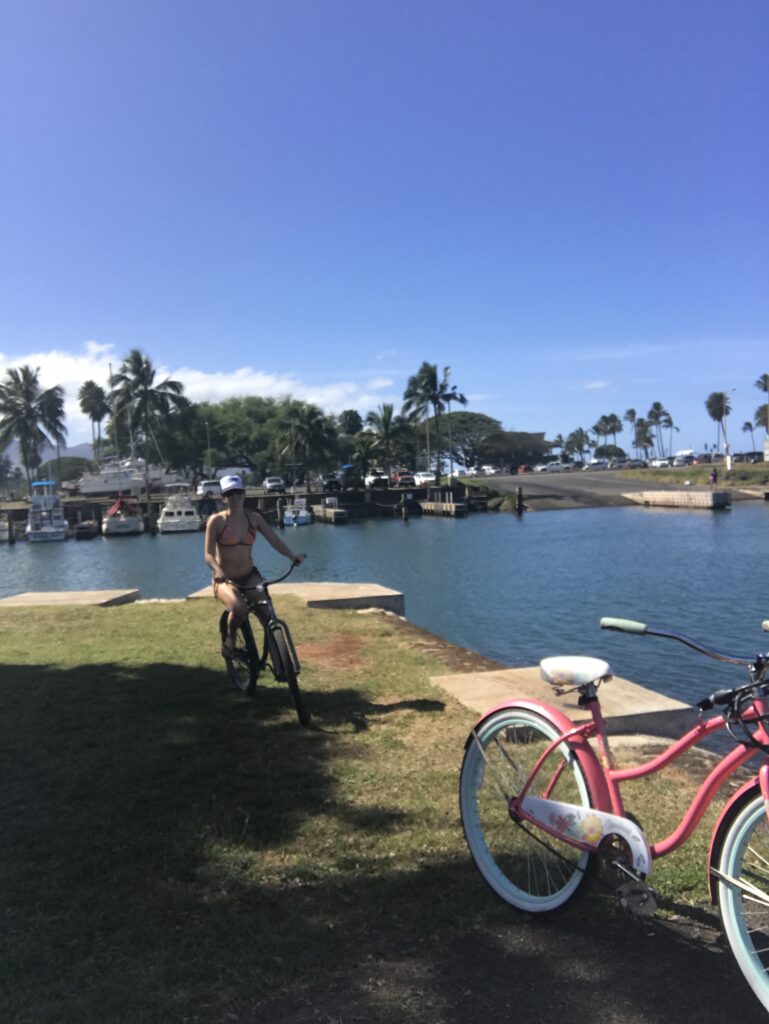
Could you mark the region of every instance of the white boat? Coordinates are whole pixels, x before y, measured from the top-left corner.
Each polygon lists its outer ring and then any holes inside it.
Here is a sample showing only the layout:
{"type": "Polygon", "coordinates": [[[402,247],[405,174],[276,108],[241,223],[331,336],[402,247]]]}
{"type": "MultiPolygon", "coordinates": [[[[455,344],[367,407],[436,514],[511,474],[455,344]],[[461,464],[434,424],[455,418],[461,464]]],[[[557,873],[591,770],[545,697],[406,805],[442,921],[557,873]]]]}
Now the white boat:
{"type": "Polygon", "coordinates": [[[32,482],[32,496],[25,533],[27,540],[33,542],[64,541],[68,538],[68,523],[64,515],[59,496],[52,490],[56,485],[53,480],[32,482]]]}
{"type": "Polygon", "coordinates": [[[283,524],[286,526],[296,526],[310,524],[313,520],[312,512],[307,506],[305,498],[298,498],[291,504],[286,506],[283,512],[283,524]]]}
{"type": "Polygon", "coordinates": [[[162,534],[167,533],[193,532],[201,529],[203,524],[198,510],[189,493],[187,484],[171,484],[166,488],[169,493],[160,513],[157,523],[158,532],[162,534]]]}
{"type": "Polygon", "coordinates": [[[102,535],[107,536],[120,536],[141,534],[145,531],[144,519],[136,505],[128,498],[120,496],[107,511],[102,521],[102,535]]]}
{"type": "MultiPolygon", "coordinates": [[[[145,491],[145,464],[143,459],[128,458],[121,460],[106,460],[98,472],[84,474],[77,483],[78,492],[84,496],[105,496],[118,494],[139,496],[145,491]]],[[[178,473],[150,464],[149,469],[150,489],[156,492],[173,484],[181,482],[186,483],[178,473]]]]}

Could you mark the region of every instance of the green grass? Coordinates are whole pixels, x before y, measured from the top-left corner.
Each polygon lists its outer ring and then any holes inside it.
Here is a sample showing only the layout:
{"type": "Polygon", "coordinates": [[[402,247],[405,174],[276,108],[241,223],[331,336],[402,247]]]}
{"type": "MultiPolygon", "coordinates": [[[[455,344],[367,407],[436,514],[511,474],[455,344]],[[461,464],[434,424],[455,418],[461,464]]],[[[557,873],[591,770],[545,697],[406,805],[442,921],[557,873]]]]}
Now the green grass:
{"type": "MultiPolygon", "coordinates": [[[[216,606],[205,601],[98,609],[3,610],[0,616],[2,667],[0,884],[4,895],[0,995],[4,1022],[117,1022],[250,1020],[266,1000],[297,991],[320,972],[334,973],[384,951],[394,955],[426,943],[437,955],[449,936],[510,925],[510,911],[488,893],[470,863],[458,818],[456,790],[463,743],[475,716],[429,683],[430,676],[448,671],[436,654],[419,649],[392,620],[374,615],[306,610],[290,599],[281,603],[303,659],[302,686],[318,727],[303,731],[296,722],[285,686],[268,685],[251,701],[228,687],[218,652],[216,606]]],[[[675,900],[704,902],[706,831],[655,873],[656,887],[675,900]]],[[[661,809],[681,806],[681,778],[642,790],[630,805],[649,828],[661,809]]]]}

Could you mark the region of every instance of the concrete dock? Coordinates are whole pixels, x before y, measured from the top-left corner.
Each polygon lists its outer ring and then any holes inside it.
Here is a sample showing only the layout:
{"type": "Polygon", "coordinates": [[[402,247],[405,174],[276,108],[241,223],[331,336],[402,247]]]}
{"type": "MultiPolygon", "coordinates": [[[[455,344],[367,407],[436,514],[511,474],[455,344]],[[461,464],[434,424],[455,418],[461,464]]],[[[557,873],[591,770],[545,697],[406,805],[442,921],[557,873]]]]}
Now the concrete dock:
{"type": "MultiPolygon", "coordinates": [[[[574,692],[558,696],[552,686],[541,679],[538,667],[524,667],[474,673],[433,677],[431,681],[445,690],[470,709],[480,714],[498,704],[521,698],[536,699],[557,707],[574,722],[588,721],[591,714],[578,704],[578,693],[574,692]]],[[[616,676],[599,687],[600,699],[609,734],[641,733],[650,736],[678,737],[695,722],[698,713],[693,707],[645,688],[628,680],[616,676]]]]}
{"type": "Polygon", "coordinates": [[[131,603],[141,598],[139,589],[121,590],[111,590],[36,592],[27,592],[0,599],[0,607],[78,606],[99,606],[104,607],[131,603]]]}
{"type": "Polygon", "coordinates": [[[709,491],[693,490],[670,490],[638,491],[623,495],[634,503],[652,507],[691,508],[718,509],[731,507],[732,501],[732,493],[727,490],[715,490],[709,491]]]}
{"type": "MultiPolygon", "coordinates": [[[[341,583],[285,582],[275,584],[270,587],[270,593],[276,600],[285,595],[297,596],[308,608],[329,609],[365,609],[370,608],[384,610],[401,616],[405,615],[405,599],[401,592],[373,583],[341,583]]],[[[190,599],[212,598],[212,588],[208,586],[189,595],[190,599]]]]}

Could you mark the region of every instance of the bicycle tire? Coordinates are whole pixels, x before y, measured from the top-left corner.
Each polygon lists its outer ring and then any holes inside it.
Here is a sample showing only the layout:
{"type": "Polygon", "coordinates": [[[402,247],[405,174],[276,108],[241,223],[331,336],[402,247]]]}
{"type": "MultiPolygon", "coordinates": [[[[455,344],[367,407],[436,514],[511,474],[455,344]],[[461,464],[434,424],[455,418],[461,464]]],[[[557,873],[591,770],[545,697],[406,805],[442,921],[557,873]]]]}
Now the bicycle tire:
{"type": "MultiPolygon", "coordinates": [[[[516,822],[509,813],[509,798],[517,793],[546,746],[560,735],[556,726],[541,715],[528,709],[511,706],[492,713],[477,725],[467,744],[460,774],[460,811],[466,841],[473,860],[481,875],[498,897],[519,910],[536,913],[552,912],[565,906],[579,893],[585,891],[597,865],[597,857],[569,845],[525,822],[516,822]]],[[[532,796],[541,796],[585,806],[593,806],[587,779],[570,743],[565,740],[550,754],[530,791],[532,796]]]]}
{"type": "Polygon", "coordinates": [[[720,873],[745,883],[760,892],[751,895],[734,885],[719,879],[716,891],[718,907],[725,933],[734,958],[751,988],[765,1009],[769,1010],[769,879],[769,824],[763,799],[759,790],[745,802],[736,806],[726,829],[724,839],[716,867],[720,873]]]}
{"type": "MultiPolygon", "coordinates": [[[[230,681],[239,690],[250,696],[254,694],[259,671],[259,656],[249,617],[246,618],[236,632],[233,657],[224,659],[230,681]]],[[[227,622],[229,613],[225,610],[220,617],[220,634],[223,642],[227,635],[227,622]]]]}
{"type": "Polygon", "coordinates": [[[286,638],[281,627],[269,629],[270,640],[270,654],[276,679],[287,683],[290,695],[300,724],[304,727],[308,727],[311,722],[311,717],[305,706],[303,697],[300,690],[297,676],[286,638]]]}

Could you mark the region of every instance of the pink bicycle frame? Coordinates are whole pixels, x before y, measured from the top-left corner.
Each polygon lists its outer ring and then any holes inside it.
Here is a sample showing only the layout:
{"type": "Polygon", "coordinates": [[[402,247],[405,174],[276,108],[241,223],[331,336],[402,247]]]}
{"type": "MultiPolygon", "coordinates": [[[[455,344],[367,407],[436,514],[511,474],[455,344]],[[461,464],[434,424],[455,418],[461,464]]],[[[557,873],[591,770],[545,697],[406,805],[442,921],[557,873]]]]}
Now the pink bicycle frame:
{"type": "MultiPolygon", "coordinates": [[[[589,702],[591,721],[576,725],[557,709],[538,700],[520,700],[502,703],[484,714],[483,718],[494,711],[513,706],[528,709],[548,720],[559,733],[541,754],[522,789],[513,802],[512,809],[516,808],[527,794],[546,760],[559,744],[569,741],[586,777],[594,809],[626,817],[620,787],[622,782],[642,778],[653,774],[674,762],[690,748],[708,736],[725,728],[725,720],[721,717],[700,720],[686,733],[656,757],[638,766],[622,769],[614,768],[605,724],[599,700],[589,702]],[[598,754],[587,740],[593,737],[597,740],[598,754]]],[[[730,776],[760,751],[744,742],[739,744],[718,761],[699,789],[676,829],[670,835],[649,846],[653,859],[666,855],[684,844],[696,828],[720,787],[730,776]]],[[[758,777],[751,780],[727,803],[715,827],[711,844],[712,853],[720,824],[734,803],[747,790],[759,784],[769,814],[769,764],[765,763],[759,771],[758,777]]],[[[769,735],[761,718],[768,713],[767,700],[758,700],[742,716],[743,721],[756,723],[756,739],[769,745],[769,735]]],[[[594,848],[576,840],[571,836],[553,830],[553,834],[573,846],[589,850],[594,848]]],[[[545,791],[545,798],[558,778],[555,774],[545,791]]]]}

